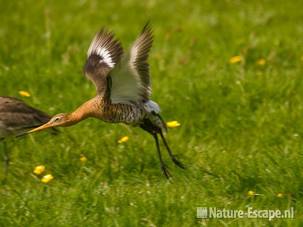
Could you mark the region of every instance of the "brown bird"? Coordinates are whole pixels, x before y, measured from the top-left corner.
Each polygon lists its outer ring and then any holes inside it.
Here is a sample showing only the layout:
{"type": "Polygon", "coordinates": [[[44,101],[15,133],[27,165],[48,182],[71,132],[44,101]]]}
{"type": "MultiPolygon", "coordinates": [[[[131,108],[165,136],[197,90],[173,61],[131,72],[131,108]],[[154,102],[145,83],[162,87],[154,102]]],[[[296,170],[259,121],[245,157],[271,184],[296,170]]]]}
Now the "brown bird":
{"type": "Polygon", "coordinates": [[[168,179],[170,175],[169,172],[164,162],[163,162],[159,144],[158,135],[161,137],[171,159],[179,167],[184,169],[183,164],[173,155],[163,134],[166,130],[166,125],[160,115],[160,109],[157,103],[150,100],[151,88],[148,57],[153,41],[153,35],[150,27],[147,23],[144,27],[140,35],[135,41],[128,52],[123,54],[122,46],[112,33],[104,29],[97,33],[91,43],[87,53],[87,59],[84,68],[84,72],[87,78],[93,82],[97,91],[97,95],[83,104],[73,112],[57,114],[47,123],[29,132],[33,132],[52,127],[63,126],[71,126],[89,117],[97,118],[109,123],[123,123],[140,127],[151,134],[154,138],[158,154],[163,172],[168,179]]]}
{"type": "MultiPolygon", "coordinates": [[[[16,98],[4,96],[0,96],[0,140],[4,141],[4,146],[6,146],[5,139],[11,137],[20,136],[25,134],[28,130],[39,126],[49,121],[51,118],[49,115],[43,112],[28,105],[22,101],[16,98]]],[[[5,147],[3,155],[4,157],[4,169],[6,173],[9,162],[9,156],[5,147]]]]}

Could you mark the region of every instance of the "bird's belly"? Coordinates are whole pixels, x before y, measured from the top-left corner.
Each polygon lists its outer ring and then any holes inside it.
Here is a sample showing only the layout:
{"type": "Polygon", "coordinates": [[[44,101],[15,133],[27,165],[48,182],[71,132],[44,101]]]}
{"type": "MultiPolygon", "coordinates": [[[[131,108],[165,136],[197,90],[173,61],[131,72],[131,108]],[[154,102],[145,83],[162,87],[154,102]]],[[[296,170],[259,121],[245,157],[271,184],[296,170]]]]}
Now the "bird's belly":
{"type": "Polygon", "coordinates": [[[135,125],[140,123],[143,119],[145,115],[145,113],[143,109],[136,105],[122,104],[112,104],[106,107],[105,107],[101,114],[97,117],[99,118],[106,122],[115,123],[122,123],[135,125]]]}

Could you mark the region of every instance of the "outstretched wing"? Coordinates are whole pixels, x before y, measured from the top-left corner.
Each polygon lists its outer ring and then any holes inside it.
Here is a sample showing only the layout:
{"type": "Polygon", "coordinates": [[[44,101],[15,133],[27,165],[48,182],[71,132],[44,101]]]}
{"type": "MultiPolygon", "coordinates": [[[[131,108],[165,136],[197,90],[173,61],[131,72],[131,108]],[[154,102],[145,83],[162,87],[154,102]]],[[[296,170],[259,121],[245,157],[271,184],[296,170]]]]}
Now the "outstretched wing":
{"type": "Polygon", "coordinates": [[[103,28],[100,32],[97,33],[91,43],[87,53],[87,60],[84,69],[86,77],[94,83],[96,87],[98,93],[104,92],[107,87],[107,78],[109,73],[115,66],[119,61],[123,52],[123,50],[119,41],[115,39],[114,35],[110,32],[103,28]]]}
{"type": "Polygon", "coordinates": [[[144,90],[143,97],[146,99],[148,99],[151,93],[150,77],[149,73],[149,69],[148,58],[150,50],[151,49],[153,40],[152,31],[149,25],[150,24],[146,24],[143,29],[141,34],[137,39],[133,45],[131,49],[130,57],[130,61],[129,63],[132,70],[134,74],[138,74],[144,90]]]}
{"type": "Polygon", "coordinates": [[[112,103],[128,103],[148,100],[151,93],[150,77],[149,72],[148,58],[149,52],[151,48],[153,40],[152,32],[148,23],[144,27],[141,33],[132,46],[130,50],[129,54],[124,56],[120,64],[117,65],[111,73],[112,84],[110,96],[112,103]]]}

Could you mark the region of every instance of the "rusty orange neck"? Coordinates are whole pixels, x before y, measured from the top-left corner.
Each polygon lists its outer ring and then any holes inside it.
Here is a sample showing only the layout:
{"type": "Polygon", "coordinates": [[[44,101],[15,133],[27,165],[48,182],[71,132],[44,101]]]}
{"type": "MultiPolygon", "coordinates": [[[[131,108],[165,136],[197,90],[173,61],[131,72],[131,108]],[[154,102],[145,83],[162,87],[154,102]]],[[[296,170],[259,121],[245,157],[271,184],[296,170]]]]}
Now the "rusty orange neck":
{"type": "Polygon", "coordinates": [[[67,115],[68,121],[66,125],[63,126],[69,126],[77,123],[89,117],[95,116],[93,115],[98,112],[99,106],[99,101],[100,97],[96,97],[94,98],[93,98],[84,103],[80,106],[74,111],[67,115]]]}

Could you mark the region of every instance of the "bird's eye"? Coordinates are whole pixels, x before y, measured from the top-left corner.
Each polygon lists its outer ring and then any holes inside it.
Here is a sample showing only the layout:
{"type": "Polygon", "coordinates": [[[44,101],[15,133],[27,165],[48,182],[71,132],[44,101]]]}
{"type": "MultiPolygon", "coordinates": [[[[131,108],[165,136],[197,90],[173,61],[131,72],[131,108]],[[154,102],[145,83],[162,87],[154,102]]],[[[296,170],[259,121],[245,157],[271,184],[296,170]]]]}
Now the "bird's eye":
{"type": "Polygon", "coordinates": [[[54,119],[55,122],[59,120],[61,118],[58,117],[54,119]]]}

